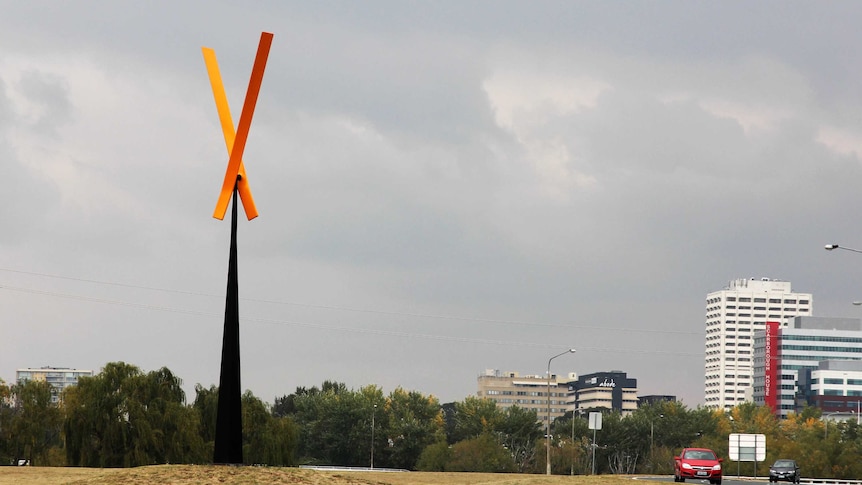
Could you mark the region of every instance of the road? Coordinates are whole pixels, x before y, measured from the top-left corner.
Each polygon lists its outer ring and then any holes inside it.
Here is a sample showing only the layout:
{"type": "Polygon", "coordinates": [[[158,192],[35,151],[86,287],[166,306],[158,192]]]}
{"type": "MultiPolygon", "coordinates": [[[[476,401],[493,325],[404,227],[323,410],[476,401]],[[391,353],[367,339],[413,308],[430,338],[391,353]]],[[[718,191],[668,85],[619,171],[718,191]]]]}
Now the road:
{"type": "MultiPolygon", "coordinates": [[[[752,481],[748,479],[737,480],[735,475],[733,476],[725,475],[722,481],[722,485],[752,485],[752,481]]],[[[645,476],[635,478],[638,480],[661,482],[673,482],[673,475],[668,475],[666,476],[645,476]]],[[[709,480],[686,479],[685,483],[700,485],[709,485],[709,480]]],[[[786,484],[790,482],[782,482],[786,484]]]]}

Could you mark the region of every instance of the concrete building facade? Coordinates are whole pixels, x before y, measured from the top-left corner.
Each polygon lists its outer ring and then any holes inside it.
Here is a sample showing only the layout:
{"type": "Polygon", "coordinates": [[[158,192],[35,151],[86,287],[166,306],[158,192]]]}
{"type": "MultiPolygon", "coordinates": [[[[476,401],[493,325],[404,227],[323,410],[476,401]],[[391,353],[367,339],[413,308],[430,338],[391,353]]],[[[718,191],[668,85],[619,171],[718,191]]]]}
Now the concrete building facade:
{"type": "Polygon", "coordinates": [[[569,383],[569,392],[574,394],[574,409],[576,413],[582,414],[592,410],[603,409],[620,412],[624,417],[637,410],[639,401],[637,394],[637,380],[629,377],[623,371],[611,371],[609,372],[600,372],[581,376],[575,381],[569,383]]]}
{"type": "Polygon", "coordinates": [[[69,386],[76,385],[80,377],[93,377],[93,371],[79,369],[48,367],[42,367],[40,368],[27,368],[17,369],[16,374],[16,382],[21,383],[28,381],[48,382],[51,386],[52,390],[52,402],[56,404],[59,402],[62,391],[69,386]]]}
{"type": "Polygon", "coordinates": [[[753,379],[753,345],[755,332],[765,330],[767,321],[783,322],[792,317],[811,314],[813,310],[813,299],[811,293],[793,293],[790,282],[764,278],[731,280],[724,289],[710,293],[706,297],[705,374],[704,405],[711,409],[729,409],[751,398],[753,379]]]}
{"type": "Polygon", "coordinates": [[[799,381],[807,381],[807,389],[806,396],[808,405],[819,407],[824,415],[855,415],[858,420],[862,411],[862,360],[838,361],[820,361],[817,370],[803,371],[804,375],[799,381]]]}
{"type": "Polygon", "coordinates": [[[537,412],[538,421],[547,422],[549,399],[551,421],[564,415],[566,411],[570,410],[568,386],[569,381],[577,379],[577,374],[570,373],[563,377],[554,374],[550,375],[550,399],[548,395],[549,378],[539,375],[520,375],[516,372],[502,372],[493,369],[489,369],[478,376],[478,397],[491,399],[500,407],[504,409],[516,405],[521,408],[537,412]]]}
{"type": "Polygon", "coordinates": [[[776,414],[785,419],[790,412],[799,412],[806,405],[819,406],[824,413],[846,410],[851,404],[854,410],[862,399],[862,320],[854,318],[837,318],[800,316],[792,319],[784,325],[778,322],[768,322],[766,328],[755,333],[754,356],[753,399],[756,404],[764,404],[772,407],[776,414]]]}
{"type": "Polygon", "coordinates": [[[492,399],[501,409],[517,405],[522,408],[535,411],[540,422],[547,422],[549,399],[551,421],[569,412],[581,413],[599,409],[620,412],[625,416],[637,409],[639,401],[637,394],[637,380],[629,377],[622,371],[599,372],[580,376],[576,373],[572,372],[564,376],[550,375],[550,399],[548,395],[548,377],[537,375],[520,375],[516,372],[502,372],[490,369],[478,376],[478,397],[492,399]]]}

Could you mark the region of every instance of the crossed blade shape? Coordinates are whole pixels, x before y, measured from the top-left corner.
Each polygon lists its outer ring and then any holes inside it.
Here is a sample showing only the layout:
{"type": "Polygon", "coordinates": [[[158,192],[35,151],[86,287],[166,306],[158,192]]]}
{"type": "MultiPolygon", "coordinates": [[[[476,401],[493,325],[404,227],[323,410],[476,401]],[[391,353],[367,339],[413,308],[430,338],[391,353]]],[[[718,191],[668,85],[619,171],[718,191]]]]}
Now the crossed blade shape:
{"type": "Polygon", "coordinates": [[[254,219],[258,214],[248,182],[242,158],[262,81],[268,56],[274,34],[262,32],[238,126],[235,131],[214,50],[203,46],[202,50],[229,156],[229,160],[220,195],[212,217],[223,220],[235,186],[240,197],[248,220],[254,219]]]}

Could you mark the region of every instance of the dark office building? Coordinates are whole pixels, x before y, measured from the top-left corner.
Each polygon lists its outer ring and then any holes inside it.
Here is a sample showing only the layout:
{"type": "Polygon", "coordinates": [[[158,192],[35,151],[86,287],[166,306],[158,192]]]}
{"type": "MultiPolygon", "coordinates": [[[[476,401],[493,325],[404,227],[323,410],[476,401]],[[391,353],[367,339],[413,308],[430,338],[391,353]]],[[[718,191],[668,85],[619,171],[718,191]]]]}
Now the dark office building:
{"type": "Polygon", "coordinates": [[[609,371],[582,375],[575,381],[569,383],[569,392],[575,394],[575,413],[581,413],[599,409],[607,409],[620,412],[624,416],[631,414],[638,407],[637,386],[637,380],[633,378],[628,378],[625,372],[619,371],[609,371]]]}

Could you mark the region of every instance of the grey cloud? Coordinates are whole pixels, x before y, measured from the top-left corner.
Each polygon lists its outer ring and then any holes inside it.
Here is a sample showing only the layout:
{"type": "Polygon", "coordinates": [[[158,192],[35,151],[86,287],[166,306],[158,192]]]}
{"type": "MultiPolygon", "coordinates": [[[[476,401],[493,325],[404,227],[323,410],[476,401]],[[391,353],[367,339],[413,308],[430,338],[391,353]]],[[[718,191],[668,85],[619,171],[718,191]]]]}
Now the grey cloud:
{"type": "Polygon", "coordinates": [[[830,241],[852,246],[862,235],[854,220],[860,182],[857,76],[862,64],[852,50],[835,47],[858,44],[855,4],[807,5],[667,2],[633,5],[576,2],[378,3],[194,3],[166,6],[101,2],[70,4],[10,4],[0,21],[3,67],[39,66],[0,90],[0,154],[13,167],[8,195],[26,205],[4,205],[1,266],[216,294],[211,297],[118,290],[0,273],[4,282],[139,304],[143,307],[94,305],[70,299],[0,294],[11,321],[32,321],[47,333],[60,324],[76,327],[23,352],[7,340],[0,342],[0,376],[24,365],[66,364],[97,368],[114,358],[151,368],[167,365],[191,385],[216,383],[228,223],[210,218],[227,159],[199,48],[215,47],[236,123],[260,30],[274,31],[276,37],[244,159],[261,217],[240,227],[242,295],[279,300],[283,304],[242,303],[245,385],[265,400],[333,377],[353,385],[401,385],[455,400],[475,392],[475,374],[486,367],[541,373],[554,345],[577,346],[580,352],[565,366],[583,373],[621,367],[637,378],[645,391],[680,395],[695,406],[702,396],[703,296],[736,277],[790,278],[799,291],[814,291],[817,314],[843,313],[849,299],[860,299],[852,260],[820,249],[830,241]],[[519,75],[550,83],[511,85],[514,126],[499,126],[485,82],[519,75]],[[606,86],[599,96],[573,108],[541,89],[580,89],[583,78],[606,86]],[[86,106],[72,65],[105,81],[104,105],[86,106]],[[91,188],[53,182],[42,170],[57,161],[91,188]],[[27,126],[9,90],[42,111],[41,121],[27,126]],[[817,140],[825,126],[835,131],[840,151],[817,140]],[[196,310],[206,315],[151,310],[160,306],[196,310]],[[169,346],[158,340],[164,331],[175,337],[169,346]],[[538,105],[518,106],[521,97],[538,105]],[[10,139],[20,129],[29,137],[10,139]]]}
{"type": "Polygon", "coordinates": [[[35,105],[35,109],[38,113],[37,118],[31,122],[31,129],[55,139],[58,137],[58,128],[72,120],[73,110],[69,99],[68,90],[63,79],[56,75],[30,70],[23,74],[18,82],[17,90],[25,96],[29,102],[35,105]]]}
{"type": "Polygon", "coordinates": [[[4,160],[5,173],[4,195],[7,202],[0,207],[0,221],[4,228],[0,237],[0,243],[8,249],[28,242],[44,224],[46,213],[58,202],[52,183],[43,177],[38,167],[21,158],[18,141],[15,130],[21,122],[21,118],[7,94],[7,89],[3,79],[0,79],[0,159],[4,160]]]}

